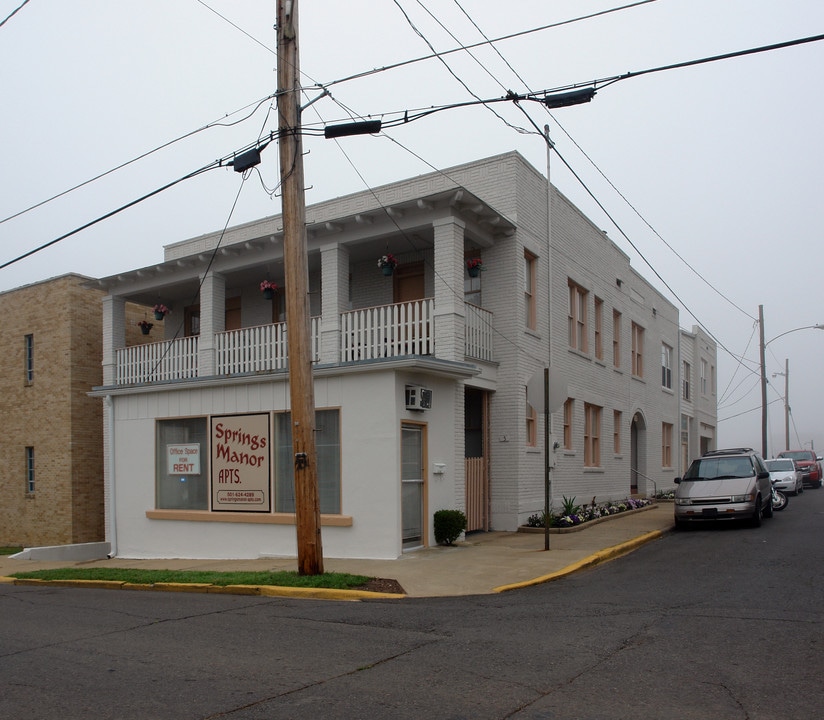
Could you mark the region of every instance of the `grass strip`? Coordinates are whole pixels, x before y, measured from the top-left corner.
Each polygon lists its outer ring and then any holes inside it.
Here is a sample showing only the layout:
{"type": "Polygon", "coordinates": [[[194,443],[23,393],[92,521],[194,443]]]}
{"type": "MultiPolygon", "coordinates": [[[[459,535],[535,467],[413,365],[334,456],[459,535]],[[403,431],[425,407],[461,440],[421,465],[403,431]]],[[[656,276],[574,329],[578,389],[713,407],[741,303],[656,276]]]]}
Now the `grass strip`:
{"type": "Polygon", "coordinates": [[[22,551],[24,549],[21,547],[12,547],[4,546],[0,548],[0,555],[10,555],[15,554],[22,551]]]}
{"type": "Polygon", "coordinates": [[[234,585],[255,585],[312,588],[349,589],[363,585],[371,579],[366,576],[343,573],[326,573],[319,575],[301,575],[293,571],[195,571],[112,568],[60,568],[14,573],[11,577],[22,579],[61,580],[106,580],[137,584],[151,585],[157,583],[205,583],[219,586],[234,585]]]}

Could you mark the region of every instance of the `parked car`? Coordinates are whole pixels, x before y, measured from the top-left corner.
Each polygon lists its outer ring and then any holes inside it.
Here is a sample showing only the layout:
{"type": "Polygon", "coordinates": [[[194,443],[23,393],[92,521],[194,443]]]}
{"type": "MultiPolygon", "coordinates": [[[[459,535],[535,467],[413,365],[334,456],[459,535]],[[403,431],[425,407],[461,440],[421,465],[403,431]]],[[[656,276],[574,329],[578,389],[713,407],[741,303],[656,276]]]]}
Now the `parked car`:
{"type": "Polygon", "coordinates": [[[786,493],[797,495],[803,492],[803,485],[802,474],[798,469],[794,460],[790,458],[775,458],[765,460],[765,465],[770,473],[771,479],[776,488],[786,493]]]}
{"type": "Polygon", "coordinates": [[[824,474],[821,463],[822,457],[817,455],[813,450],[786,450],[778,454],[778,458],[790,458],[796,461],[796,465],[802,473],[802,481],[804,485],[813,488],[821,488],[824,478],[824,474]]]}
{"type": "Polygon", "coordinates": [[[693,461],[683,477],[674,479],[677,486],[675,495],[674,516],[676,528],[682,528],[692,522],[744,519],[748,520],[755,526],[760,526],[763,517],[773,517],[770,474],[760,455],[751,448],[732,448],[707,452],[700,458],[693,461]]]}

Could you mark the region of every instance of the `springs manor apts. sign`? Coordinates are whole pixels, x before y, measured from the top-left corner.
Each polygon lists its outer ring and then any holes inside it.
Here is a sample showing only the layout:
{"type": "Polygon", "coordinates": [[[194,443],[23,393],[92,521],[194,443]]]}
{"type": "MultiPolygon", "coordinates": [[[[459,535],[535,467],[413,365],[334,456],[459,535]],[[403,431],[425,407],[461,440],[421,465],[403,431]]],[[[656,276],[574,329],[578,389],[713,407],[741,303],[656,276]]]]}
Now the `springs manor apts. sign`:
{"type": "MultiPolygon", "coordinates": [[[[270,416],[264,413],[242,415],[216,416],[211,417],[209,472],[212,511],[271,512],[271,467],[270,416]]],[[[202,453],[203,444],[199,442],[166,444],[166,470],[168,476],[179,478],[182,482],[189,478],[200,476],[203,471],[202,453]]]]}

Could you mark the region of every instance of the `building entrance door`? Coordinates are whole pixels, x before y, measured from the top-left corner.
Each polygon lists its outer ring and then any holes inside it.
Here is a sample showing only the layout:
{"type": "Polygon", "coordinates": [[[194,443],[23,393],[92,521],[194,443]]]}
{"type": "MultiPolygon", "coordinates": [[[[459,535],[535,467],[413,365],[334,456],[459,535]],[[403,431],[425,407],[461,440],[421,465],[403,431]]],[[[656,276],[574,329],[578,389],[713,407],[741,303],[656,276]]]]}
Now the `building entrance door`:
{"type": "Polygon", "coordinates": [[[401,498],[402,520],[402,544],[404,550],[423,546],[425,535],[424,509],[425,505],[425,425],[403,422],[401,444],[401,498]]]}

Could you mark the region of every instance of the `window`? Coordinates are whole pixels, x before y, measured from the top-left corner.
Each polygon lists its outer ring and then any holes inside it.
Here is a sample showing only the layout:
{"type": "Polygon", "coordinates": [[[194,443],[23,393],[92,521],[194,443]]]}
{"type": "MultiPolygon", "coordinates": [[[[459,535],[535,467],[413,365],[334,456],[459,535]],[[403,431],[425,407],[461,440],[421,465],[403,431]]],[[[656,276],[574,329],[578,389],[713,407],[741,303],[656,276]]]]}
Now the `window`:
{"type": "Polygon", "coordinates": [[[661,360],[662,372],[662,387],[669,389],[672,389],[672,361],[673,349],[665,343],[662,346],[661,360]]]}
{"type": "Polygon", "coordinates": [[[563,414],[563,449],[572,450],[572,429],[574,406],[574,400],[570,398],[564,403],[563,414]]]}
{"type": "Polygon", "coordinates": [[[602,361],[604,356],[603,343],[603,300],[595,296],[594,303],[594,327],[595,349],[595,357],[602,361]]]}
{"type": "Polygon", "coordinates": [[[667,468],[672,467],[672,448],[673,424],[664,422],[666,423],[662,423],[662,466],[667,468]]]}
{"type": "Polygon", "coordinates": [[[682,372],[683,376],[682,380],[683,384],[683,399],[686,401],[690,401],[691,366],[689,362],[683,361],[683,368],[682,372]]]}
{"type": "Polygon", "coordinates": [[[620,368],[621,364],[621,344],[620,340],[621,336],[621,322],[622,314],[617,310],[613,308],[613,363],[615,368],[620,368]]]}
{"type": "Polygon", "coordinates": [[[593,404],[585,403],[584,407],[585,417],[584,444],[584,467],[596,467],[600,466],[600,446],[601,414],[602,408],[593,404]]]}
{"type": "Polygon", "coordinates": [[[639,378],[643,378],[644,374],[643,356],[644,344],[644,328],[634,322],[631,327],[632,333],[632,346],[631,355],[632,364],[631,371],[633,375],[639,378]]]}
{"type": "Polygon", "coordinates": [[[31,494],[35,493],[35,472],[34,447],[25,447],[26,457],[26,493],[31,494]]]}
{"type": "Polygon", "coordinates": [[[158,421],[156,428],[156,508],[161,509],[209,510],[209,471],[207,418],[202,417],[158,421]],[[199,474],[169,473],[169,452],[166,448],[170,445],[185,445],[198,446],[200,463],[199,474]]]}
{"type": "Polygon", "coordinates": [[[33,373],[34,369],[33,364],[34,360],[33,355],[34,351],[33,334],[29,334],[25,336],[25,382],[30,385],[33,381],[33,373]]]}
{"type": "Polygon", "coordinates": [[[614,424],[613,431],[614,453],[615,455],[621,454],[621,434],[622,412],[614,409],[614,424]]]}
{"type": "Polygon", "coordinates": [[[526,399],[526,394],[525,397],[526,434],[526,445],[532,447],[537,446],[537,413],[534,407],[526,399]]]}
{"type": "Polygon", "coordinates": [[[536,313],[536,260],[535,256],[525,250],[524,255],[524,305],[525,315],[524,322],[527,329],[535,330],[537,326],[536,313]]]}
{"type": "MultiPolygon", "coordinates": [[[[316,443],[318,485],[320,512],[326,514],[341,514],[340,418],[338,409],[329,410],[316,410],[315,445],[316,443]]],[[[291,421],[291,413],[275,413],[274,421],[275,483],[275,512],[295,513],[294,477],[294,458],[292,444],[291,421]]]]}
{"type": "Polygon", "coordinates": [[[583,288],[570,280],[568,281],[569,293],[569,343],[571,348],[584,352],[588,352],[587,334],[588,330],[587,325],[587,304],[588,292],[583,288]]]}
{"type": "Polygon", "coordinates": [[[701,391],[702,395],[707,395],[707,386],[708,378],[707,374],[708,368],[708,364],[706,360],[702,359],[700,366],[700,383],[701,391]]]}

